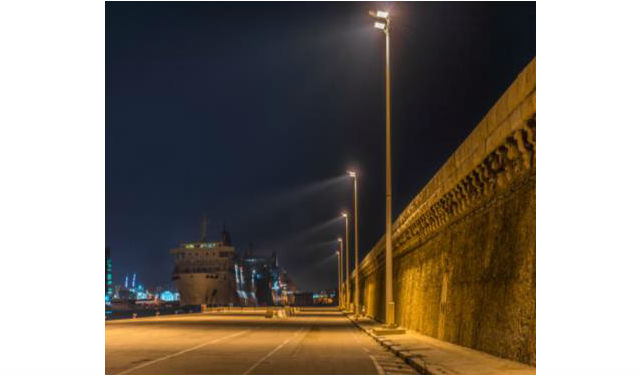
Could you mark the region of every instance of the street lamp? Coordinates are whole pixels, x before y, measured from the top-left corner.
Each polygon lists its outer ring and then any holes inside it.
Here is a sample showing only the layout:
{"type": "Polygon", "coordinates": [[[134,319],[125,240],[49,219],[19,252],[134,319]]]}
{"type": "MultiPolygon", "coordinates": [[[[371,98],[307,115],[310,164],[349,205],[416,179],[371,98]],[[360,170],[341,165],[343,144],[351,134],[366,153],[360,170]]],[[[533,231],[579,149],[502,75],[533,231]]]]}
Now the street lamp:
{"type": "Polygon", "coordinates": [[[350,277],[349,254],[349,218],[348,213],[342,211],[342,215],[345,219],[345,238],[346,268],[346,291],[345,295],[346,299],[346,307],[349,312],[351,304],[350,285],[350,277]]]}
{"type": "Polygon", "coordinates": [[[348,175],[353,178],[354,184],[354,232],[355,236],[354,241],[354,251],[355,273],[355,297],[354,301],[355,311],[355,318],[357,319],[360,311],[359,304],[359,267],[358,244],[358,206],[357,183],[357,173],[353,171],[347,171],[348,175]]]}
{"type": "Polygon", "coordinates": [[[342,238],[338,238],[339,245],[340,247],[339,251],[340,253],[339,261],[340,269],[339,275],[340,281],[340,308],[343,308],[344,305],[343,300],[343,285],[344,281],[343,268],[343,264],[342,264],[344,257],[343,245],[343,241],[342,238]]]}
{"type": "Polygon", "coordinates": [[[338,306],[340,306],[340,299],[341,295],[340,290],[342,281],[341,260],[340,252],[339,250],[335,252],[336,258],[337,256],[338,272],[338,289],[337,287],[336,292],[335,296],[337,301],[338,306]]]}
{"type": "Polygon", "coordinates": [[[386,64],[385,68],[386,86],[386,185],[386,200],[385,261],[385,288],[386,324],[391,327],[395,326],[395,309],[393,297],[392,275],[393,269],[392,246],[392,238],[391,200],[392,196],[391,181],[391,128],[390,124],[391,120],[390,115],[391,110],[390,105],[390,26],[391,20],[388,12],[384,11],[371,12],[370,10],[369,14],[376,19],[374,27],[381,30],[385,33],[386,41],[386,64]]]}

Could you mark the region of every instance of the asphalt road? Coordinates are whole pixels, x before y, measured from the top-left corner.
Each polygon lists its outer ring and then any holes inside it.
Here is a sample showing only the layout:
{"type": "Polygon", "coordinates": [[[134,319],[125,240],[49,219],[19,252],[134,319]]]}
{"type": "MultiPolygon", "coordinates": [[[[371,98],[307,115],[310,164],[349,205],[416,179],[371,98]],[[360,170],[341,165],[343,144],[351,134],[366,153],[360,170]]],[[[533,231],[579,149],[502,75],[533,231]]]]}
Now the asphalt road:
{"type": "Polygon", "coordinates": [[[417,374],[414,370],[352,325],[350,321],[335,309],[304,309],[295,316],[286,318],[266,318],[263,311],[241,311],[146,318],[105,322],[105,346],[106,374],[225,374],[229,375],[270,374],[417,374]]]}

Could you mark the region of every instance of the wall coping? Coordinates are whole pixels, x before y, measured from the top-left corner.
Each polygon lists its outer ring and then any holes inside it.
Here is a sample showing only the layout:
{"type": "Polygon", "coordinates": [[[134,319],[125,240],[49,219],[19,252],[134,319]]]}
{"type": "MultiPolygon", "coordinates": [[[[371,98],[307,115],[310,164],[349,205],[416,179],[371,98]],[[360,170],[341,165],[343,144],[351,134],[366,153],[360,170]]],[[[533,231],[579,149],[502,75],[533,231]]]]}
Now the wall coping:
{"type": "MultiPolygon", "coordinates": [[[[536,86],[536,58],[534,57],[521,72],[473,130],[423,188],[406,207],[392,225],[392,235],[395,239],[417,216],[425,205],[428,207],[439,201],[444,195],[450,191],[491,153],[502,144],[511,132],[523,128],[527,120],[535,116],[536,110],[535,100],[536,86]]],[[[360,265],[360,269],[370,266],[384,249],[384,241],[385,235],[383,235],[365,257],[360,265]]],[[[394,252],[398,251],[394,246],[394,252]]]]}

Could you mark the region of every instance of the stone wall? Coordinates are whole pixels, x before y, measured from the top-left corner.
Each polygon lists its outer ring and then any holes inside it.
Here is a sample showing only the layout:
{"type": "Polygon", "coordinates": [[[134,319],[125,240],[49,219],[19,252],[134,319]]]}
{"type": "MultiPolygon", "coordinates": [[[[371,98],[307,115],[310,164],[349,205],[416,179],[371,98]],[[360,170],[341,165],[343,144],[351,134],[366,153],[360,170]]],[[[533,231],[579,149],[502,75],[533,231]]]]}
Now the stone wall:
{"type": "MultiPolygon", "coordinates": [[[[535,57],[511,85],[472,132],[395,221],[393,229],[395,315],[398,325],[444,340],[535,366],[536,287],[535,276],[535,195],[536,166],[535,152],[536,112],[535,57]]],[[[361,263],[360,295],[366,314],[380,320],[384,320],[384,236],[378,242],[361,263]]]]}

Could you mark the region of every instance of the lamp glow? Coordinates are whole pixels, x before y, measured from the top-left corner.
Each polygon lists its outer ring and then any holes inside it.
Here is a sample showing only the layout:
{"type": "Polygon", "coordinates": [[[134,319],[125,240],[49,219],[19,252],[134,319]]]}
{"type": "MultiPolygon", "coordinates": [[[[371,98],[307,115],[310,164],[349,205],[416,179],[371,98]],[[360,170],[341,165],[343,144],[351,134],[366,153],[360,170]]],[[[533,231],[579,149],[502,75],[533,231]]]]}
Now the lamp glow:
{"type": "Polygon", "coordinates": [[[386,11],[382,11],[378,10],[376,13],[376,17],[383,18],[388,18],[389,14],[390,13],[386,11]]]}
{"type": "Polygon", "coordinates": [[[384,24],[386,23],[380,22],[375,22],[374,25],[375,28],[379,29],[384,30],[386,25],[384,24]]]}
{"type": "Polygon", "coordinates": [[[347,171],[348,175],[351,177],[355,178],[356,176],[356,172],[352,171],[347,171]]]}
{"type": "Polygon", "coordinates": [[[346,212],[344,212],[341,214],[343,218],[344,216],[345,218],[349,216],[348,215],[346,212]]]}

